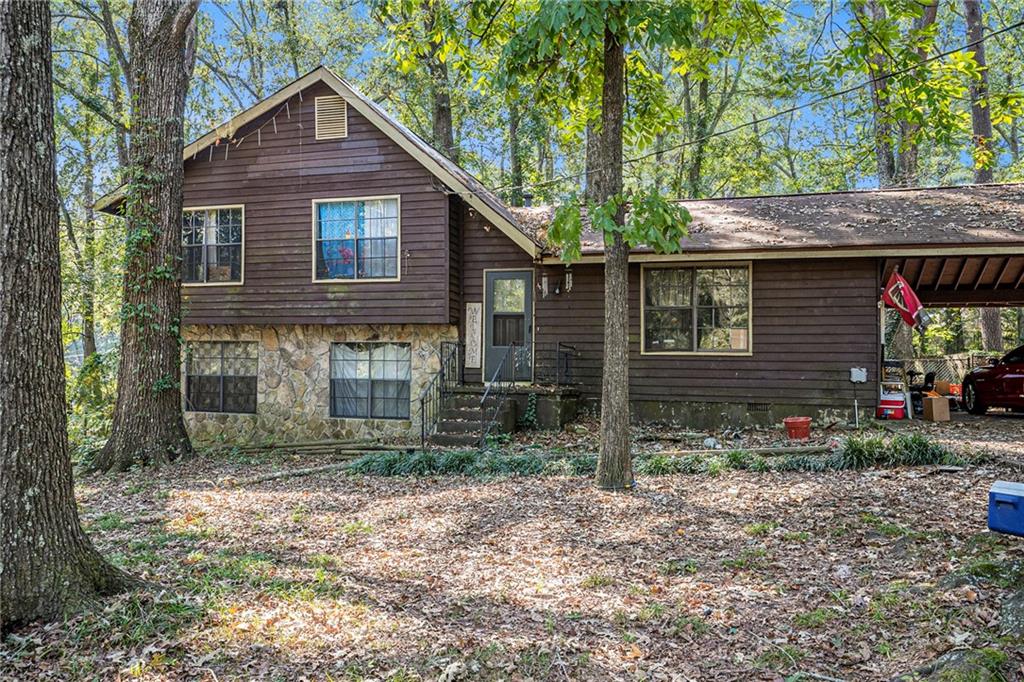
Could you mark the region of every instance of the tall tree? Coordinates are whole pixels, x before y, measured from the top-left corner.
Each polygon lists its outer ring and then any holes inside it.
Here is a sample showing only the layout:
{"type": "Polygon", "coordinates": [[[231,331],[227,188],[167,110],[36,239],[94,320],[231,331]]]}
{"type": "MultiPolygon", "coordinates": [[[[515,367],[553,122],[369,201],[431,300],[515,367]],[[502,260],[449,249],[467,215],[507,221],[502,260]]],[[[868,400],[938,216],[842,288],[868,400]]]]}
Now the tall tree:
{"type": "Polygon", "coordinates": [[[162,463],[191,452],[191,444],[184,425],[180,395],[181,356],[180,241],[183,169],[182,158],[184,105],[194,60],[195,16],[198,0],[136,0],[129,19],[130,79],[132,98],[132,132],[124,207],[126,227],[126,246],[118,393],[110,438],[92,465],[99,470],[123,470],[137,463],[162,463]]]}
{"type": "Polygon", "coordinates": [[[455,135],[456,125],[453,111],[450,66],[458,60],[465,62],[467,51],[456,16],[465,10],[461,5],[443,0],[374,0],[374,15],[389,30],[388,50],[404,74],[421,73],[426,79],[426,88],[429,96],[430,138],[433,145],[447,157],[458,162],[460,154],[455,135]]]}
{"type": "MultiPolygon", "coordinates": [[[[988,71],[985,52],[984,30],[981,4],[979,0],[964,0],[965,21],[968,43],[973,43],[973,58],[980,71],[979,77],[971,81],[970,93],[974,167],[974,183],[991,183],[994,179],[992,167],[995,161],[993,147],[994,138],[988,87],[988,71]]],[[[1003,338],[1001,321],[1001,309],[997,307],[987,307],[982,309],[980,319],[983,350],[1001,352],[1003,349],[1003,338]]]]}
{"type": "Polygon", "coordinates": [[[60,317],[59,206],[56,181],[53,116],[50,5],[29,0],[1,0],[0,5],[0,259],[0,336],[5,344],[0,356],[0,632],[36,619],[50,619],[79,608],[99,595],[114,593],[127,586],[127,578],[99,555],[81,528],[74,496],[68,446],[60,317]]]}
{"type": "MultiPolygon", "coordinates": [[[[532,9],[515,36],[507,43],[502,59],[505,75],[502,84],[515,86],[523,73],[535,76],[537,94],[548,104],[560,101],[580,111],[595,102],[594,87],[599,84],[597,141],[588,151],[586,175],[589,183],[586,205],[591,226],[605,235],[605,297],[604,354],[601,407],[601,447],[595,483],[603,489],[623,489],[633,485],[629,435],[629,370],[628,257],[630,248],[644,243],[659,251],[677,251],[690,216],[683,209],[662,199],[656,191],[626,193],[623,182],[623,151],[625,128],[641,129],[636,115],[627,119],[627,111],[640,112],[655,110],[626,98],[627,48],[634,46],[681,48],[688,45],[692,20],[690,3],[632,3],[613,0],[598,2],[545,0],[532,9]]],[[[580,202],[576,199],[560,207],[548,236],[562,247],[563,258],[570,261],[579,256],[582,219],[580,202]]],[[[651,74],[651,70],[636,50],[630,73],[651,74]]],[[[663,92],[646,91],[656,101],[663,101],[663,92]]]]}

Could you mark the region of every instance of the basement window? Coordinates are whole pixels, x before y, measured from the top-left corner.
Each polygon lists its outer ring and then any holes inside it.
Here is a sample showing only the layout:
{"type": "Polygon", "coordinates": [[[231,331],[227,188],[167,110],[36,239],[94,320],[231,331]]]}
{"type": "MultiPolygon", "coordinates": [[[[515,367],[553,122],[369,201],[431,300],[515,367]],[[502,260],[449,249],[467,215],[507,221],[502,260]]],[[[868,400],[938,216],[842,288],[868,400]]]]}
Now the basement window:
{"type": "Polygon", "coordinates": [[[186,364],[186,410],[200,412],[244,413],[254,414],[256,410],[257,392],[258,344],[254,342],[197,342],[188,345],[186,364]]]}
{"type": "Polygon", "coordinates": [[[335,343],[331,345],[330,366],[330,413],[331,417],[387,419],[408,419],[410,415],[411,363],[411,348],[409,344],[389,343],[335,343]]]}
{"type": "Polygon", "coordinates": [[[668,266],[646,267],[642,268],[642,352],[646,354],[687,354],[704,353],[713,354],[746,353],[750,351],[750,265],[736,265],[685,267],[668,266]]]}
{"type": "Polygon", "coordinates": [[[241,284],[243,280],[243,250],[244,208],[240,206],[225,206],[221,207],[184,209],[182,220],[182,282],[189,285],[214,284],[241,284]]]}

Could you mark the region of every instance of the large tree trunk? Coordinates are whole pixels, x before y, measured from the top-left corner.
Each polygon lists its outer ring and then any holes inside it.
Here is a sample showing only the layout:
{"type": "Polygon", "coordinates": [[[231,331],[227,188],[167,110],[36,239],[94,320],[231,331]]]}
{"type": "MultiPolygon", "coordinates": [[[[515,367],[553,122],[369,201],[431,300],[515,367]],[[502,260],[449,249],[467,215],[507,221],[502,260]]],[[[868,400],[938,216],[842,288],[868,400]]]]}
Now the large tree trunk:
{"type": "MultiPolygon", "coordinates": [[[[446,157],[457,163],[459,159],[458,149],[454,139],[454,127],[448,70],[447,65],[438,54],[440,45],[432,41],[430,50],[426,58],[426,64],[430,80],[433,141],[446,157]]],[[[425,34],[431,37],[437,24],[438,3],[445,0],[423,0],[423,10],[425,14],[425,34]]]]}
{"type": "MultiPolygon", "coordinates": [[[[616,233],[613,242],[605,247],[605,308],[604,353],[601,410],[601,446],[596,475],[597,486],[604,489],[620,489],[631,487],[633,480],[630,450],[629,421],[628,331],[629,327],[628,302],[628,246],[623,240],[620,233],[616,233]]],[[[602,202],[621,194],[623,186],[622,174],[624,89],[624,48],[616,35],[606,27],[604,42],[604,57],[600,144],[591,175],[595,181],[595,194],[602,202]]],[[[621,206],[614,219],[620,224],[624,219],[624,210],[621,206]]]]}
{"type": "Polygon", "coordinates": [[[135,464],[162,463],[191,452],[191,445],[183,422],[180,387],[181,361],[180,327],[181,323],[180,277],[181,245],[183,116],[186,93],[194,59],[194,17],[198,0],[136,0],[129,21],[133,102],[129,173],[125,206],[126,246],[118,394],[111,436],[93,464],[96,469],[122,471],[135,464]]]}
{"type": "MultiPolygon", "coordinates": [[[[973,48],[975,61],[980,68],[980,78],[972,83],[970,88],[972,105],[971,111],[973,139],[978,155],[986,161],[982,164],[975,163],[974,183],[992,183],[994,178],[992,165],[995,161],[992,155],[993,130],[990,109],[988,105],[988,81],[981,7],[979,0],[965,0],[964,7],[968,42],[976,43],[973,48]]],[[[1002,352],[1003,346],[1000,309],[987,307],[981,310],[981,332],[984,350],[1002,352]]]]}
{"type": "MultiPolygon", "coordinates": [[[[897,180],[897,176],[893,137],[894,129],[889,110],[888,80],[886,76],[889,70],[889,61],[884,53],[876,51],[867,59],[872,79],[870,89],[872,101],[874,143],[879,187],[884,188],[895,186],[897,180]]],[[[885,8],[876,0],[854,3],[854,10],[866,21],[883,21],[886,16],[885,8]]]]}
{"type": "Polygon", "coordinates": [[[54,156],[49,4],[29,0],[1,0],[0,5],[0,259],[0,337],[4,342],[0,360],[0,633],[35,619],[50,619],[79,608],[97,596],[117,591],[127,584],[127,577],[104,561],[81,529],[74,495],[68,446],[60,315],[59,211],[54,156]]]}
{"type": "MultiPolygon", "coordinates": [[[[920,128],[918,124],[904,121],[899,123],[900,137],[900,143],[896,151],[896,184],[907,187],[919,185],[919,145],[917,138],[920,128]]],[[[916,35],[924,35],[936,21],[938,8],[938,0],[921,6],[922,13],[913,23],[913,30],[916,35]]],[[[928,52],[925,46],[922,42],[916,51],[919,61],[927,58],[928,52]]],[[[919,78],[924,79],[926,75],[921,68],[917,70],[919,78]]]]}
{"type": "Polygon", "coordinates": [[[993,351],[1001,353],[1004,349],[1001,319],[1001,309],[997,307],[986,307],[981,309],[980,314],[980,322],[982,346],[985,351],[993,351]]]}

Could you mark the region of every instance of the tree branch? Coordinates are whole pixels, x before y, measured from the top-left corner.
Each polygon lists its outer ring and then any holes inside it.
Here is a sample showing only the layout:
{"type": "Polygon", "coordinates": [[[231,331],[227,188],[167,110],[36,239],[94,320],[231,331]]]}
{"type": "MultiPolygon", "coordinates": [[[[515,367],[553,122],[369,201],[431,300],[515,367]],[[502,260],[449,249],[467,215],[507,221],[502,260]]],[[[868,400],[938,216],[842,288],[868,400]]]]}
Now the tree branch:
{"type": "Polygon", "coordinates": [[[126,126],[118,120],[108,111],[93,98],[87,96],[80,93],[54,75],[53,80],[55,85],[93,112],[110,125],[118,132],[127,134],[128,130],[126,126]]]}

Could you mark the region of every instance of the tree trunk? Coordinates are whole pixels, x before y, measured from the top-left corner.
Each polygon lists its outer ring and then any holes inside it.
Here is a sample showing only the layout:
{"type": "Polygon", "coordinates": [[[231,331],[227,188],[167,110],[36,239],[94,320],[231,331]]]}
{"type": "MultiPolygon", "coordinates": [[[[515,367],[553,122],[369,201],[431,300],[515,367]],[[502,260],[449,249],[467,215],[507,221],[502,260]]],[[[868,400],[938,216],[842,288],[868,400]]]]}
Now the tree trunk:
{"type": "Polygon", "coordinates": [[[980,322],[982,346],[985,351],[1003,352],[1004,348],[1001,321],[1001,309],[997,307],[986,307],[981,309],[980,322]]]}
{"type": "Polygon", "coordinates": [[[520,107],[518,102],[514,100],[509,102],[509,128],[508,132],[510,153],[510,182],[511,186],[510,201],[513,206],[522,206],[524,193],[523,152],[520,131],[520,107]]]}
{"type": "Polygon", "coordinates": [[[104,561],[82,530],[77,513],[68,447],[60,314],[59,212],[55,166],[49,5],[29,0],[4,0],[0,5],[0,191],[0,337],[5,342],[0,357],[0,633],[36,619],[51,619],[80,608],[100,595],[113,593],[127,585],[127,577],[104,561]]]}
{"type": "MultiPolygon", "coordinates": [[[[896,184],[907,187],[919,185],[919,144],[917,138],[920,128],[918,124],[904,121],[899,123],[900,137],[900,144],[896,151],[896,184]]],[[[922,13],[913,23],[913,32],[917,35],[924,35],[937,19],[938,0],[921,6],[922,13]]],[[[928,51],[923,43],[919,43],[917,50],[918,59],[922,61],[928,57],[928,51]]],[[[924,72],[920,67],[917,71],[918,77],[922,79],[927,78],[924,72]]]]}
{"type": "MultiPolygon", "coordinates": [[[[633,476],[630,451],[629,422],[628,330],[629,326],[628,303],[628,246],[617,231],[611,244],[605,244],[605,309],[604,354],[601,409],[601,445],[596,474],[596,485],[603,489],[624,489],[632,486],[633,476]]],[[[617,36],[607,26],[605,32],[600,144],[590,169],[595,180],[595,195],[603,202],[620,195],[623,188],[622,172],[624,89],[624,49],[617,36]]],[[[624,208],[620,206],[614,220],[620,225],[624,219],[624,208]]]]}
{"type": "Polygon", "coordinates": [[[895,327],[892,330],[891,338],[888,341],[888,350],[887,357],[894,359],[910,359],[915,356],[914,349],[914,329],[908,325],[896,315],[895,327]]]}
{"type": "MultiPolygon", "coordinates": [[[[430,81],[433,141],[446,157],[457,163],[459,155],[454,139],[454,129],[449,78],[447,64],[438,57],[439,45],[431,40],[431,48],[426,59],[426,64],[430,81]]],[[[423,0],[423,10],[426,22],[425,31],[427,36],[433,35],[437,22],[438,3],[444,0],[423,0]]]]}
{"type": "MultiPolygon", "coordinates": [[[[896,185],[896,171],[893,138],[893,127],[889,114],[889,98],[886,91],[887,83],[888,61],[884,53],[874,51],[868,59],[868,64],[872,79],[870,88],[873,107],[874,144],[879,185],[882,189],[896,185]]],[[[867,3],[856,3],[853,10],[869,21],[881,21],[885,19],[885,10],[877,0],[868,0],[867,3]]]]}
{"type": "Polygon", "coordinates": [[[186,93],[194,59],[194,16],[198,0],[136,0],[129,21],[133,101],[129,173],[125,206],[126,246],[118,393],[111,435],[93,464],[96,469],[122,471],[135,464],[163,463],[191,452],[191,444],[184,425],[180,387],[181,365],[181,274],[181,247],[183,115],[186,93]]]}
{"type": "Polygon", "coordinates": [[[95,250],[95,210],[93,206],[95,199],[95,171],[91,135],[87,130],[83,145],[83,192],[82,201],[85,208],[85,219],[83,239],[82,262],[83,270],[80,274],[82,289],[82,321],[83,367],[87,366],[89,360],[97,351],[95,324],[96,255],[95,250]]]}
{"type": "MultiPolygon", "coordinates": [[[[973,43],[974,59],[981,71],[980,79],[972,82],[970,90],[972,106],[971,111],[973,138],[977,156],[985,162],[979,165],[976,157],[974,179],[975,183],[992,183],[994,178],[992,165],[995,161],[992,148],[993,132],[990,109],[988,105],[988,78],[986,64],[983,23],[980,2],[976,0],[965,0],[964,7],[968,42],[973,43]]],[[[989,351],[1003,351],[1000,308],[986,307],[981,310],[981,330],[983,349],[989,351]]]]}

